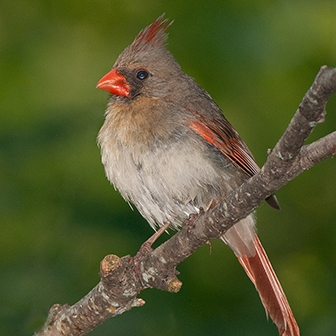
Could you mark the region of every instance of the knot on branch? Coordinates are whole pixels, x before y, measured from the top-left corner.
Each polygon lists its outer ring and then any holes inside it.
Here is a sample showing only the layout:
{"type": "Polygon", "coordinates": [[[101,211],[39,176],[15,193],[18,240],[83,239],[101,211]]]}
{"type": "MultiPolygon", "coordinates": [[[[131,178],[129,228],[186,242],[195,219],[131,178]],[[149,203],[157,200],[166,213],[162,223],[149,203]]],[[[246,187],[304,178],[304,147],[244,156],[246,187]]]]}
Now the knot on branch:
{"type": "Polygon", "coordinates": [[[120,257],[119,257],[115,255],[111,254],[106,256],[105,256],[103,260],[101,261],[100,266],[100,274],[101,278],[105,278],[109,276],[111,273],[117,269],[122,265],[120,257]]]}

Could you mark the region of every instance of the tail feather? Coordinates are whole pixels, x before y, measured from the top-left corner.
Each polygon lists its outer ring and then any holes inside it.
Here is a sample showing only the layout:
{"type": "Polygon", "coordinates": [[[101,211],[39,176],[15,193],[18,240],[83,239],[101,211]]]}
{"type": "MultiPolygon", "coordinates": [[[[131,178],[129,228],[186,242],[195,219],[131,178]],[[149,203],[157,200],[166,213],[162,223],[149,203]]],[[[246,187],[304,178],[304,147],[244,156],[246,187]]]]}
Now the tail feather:
{"type": "Polygon", "coordinates": [[[300,334],[299,329],[291,309],[284,292],[278,279],[263,248],[259,239],[256,234],[255,239],[256,254],[252,257],[237,257],[249,277],[254,284],[258,292],[266,311],[266,314],[269,315],[277,326],[281,336],[299,336],[300,334]]]}
{"type": "Polygon", "coordinates": [[[276,325],[281,336],[300,336],[300,331],[284,292],[261,243],[252,226],[245,223],[248,218],[236,224],[231,228],[227,232],[221,239],[232,248],[245,271],[255,286],[258,292],[267,314],[273,321],[276,325]],[[243,233],[249,227],[253,233],[252,237],[243,233]],[[254,249],[253,253],[250,252],[254,249]]]}

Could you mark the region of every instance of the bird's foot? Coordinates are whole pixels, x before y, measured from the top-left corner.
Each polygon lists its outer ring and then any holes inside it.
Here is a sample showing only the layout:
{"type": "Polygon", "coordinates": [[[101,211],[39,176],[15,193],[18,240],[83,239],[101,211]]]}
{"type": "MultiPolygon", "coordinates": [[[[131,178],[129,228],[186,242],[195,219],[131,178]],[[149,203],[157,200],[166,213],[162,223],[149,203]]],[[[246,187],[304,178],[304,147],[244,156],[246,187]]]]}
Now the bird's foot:
{"type": "Polygon", "coordinates": [[[198,214],[193,213],[189,214],[188,218],[183,221],[182,226],[183,227],[188,227],[188,230],[192,230],[195,226],[194,223],[198,216],[204,212],[203,208],[200,208],[198,214]]]}
{"type": "Polygon", "coordinates": [[[206,212],[212,209],[217,205],[219,204],[219,200],[217,199],[213,199],[208,205],[205,212],[206,212]]]}
{"type": "Polygon", "coordinates": [[[136,270],[139,270],[139,264],[142,258],[148,254],[153,251],[152,246],[155,241],[169,228],[170,224],[171,223],[166,223],[158,229],[155,233],[142,244],[139,250],[133,259],[135,264],[136,270]]]}

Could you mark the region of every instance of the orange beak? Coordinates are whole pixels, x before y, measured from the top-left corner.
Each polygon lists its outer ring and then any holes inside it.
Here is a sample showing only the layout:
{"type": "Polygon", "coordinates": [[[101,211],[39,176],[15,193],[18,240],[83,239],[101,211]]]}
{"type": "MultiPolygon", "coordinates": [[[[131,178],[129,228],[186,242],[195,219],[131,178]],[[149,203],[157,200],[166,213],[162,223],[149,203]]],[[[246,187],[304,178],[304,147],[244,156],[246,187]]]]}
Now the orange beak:
{"type": "Polygon", "coordinates": [[[122,96],[128,97],[130,93],[130,87],[127,82],[125,77],[122,74],[118,73],[118,69],[117,68],[113,68],[113,69],[100,79],[96,87],[100,89],[104,90],[112,94],[122,96]]]}

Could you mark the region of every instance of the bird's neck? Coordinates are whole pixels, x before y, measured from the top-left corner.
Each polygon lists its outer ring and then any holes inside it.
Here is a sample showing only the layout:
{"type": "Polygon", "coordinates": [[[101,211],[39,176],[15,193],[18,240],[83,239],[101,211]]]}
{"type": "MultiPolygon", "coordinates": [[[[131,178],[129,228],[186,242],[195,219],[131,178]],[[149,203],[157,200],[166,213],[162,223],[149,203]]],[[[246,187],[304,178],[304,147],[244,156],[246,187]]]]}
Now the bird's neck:
{"type": "Polygon", "coordinates": [[[105,121],[100,131],[98,139],[99,143],[103,147],[103,141],[109,141],[110,145],[114,143],[120,147],[124,147],[133,148],[144,151],[149,149],[158,142],[164,142],[165,139],[169,138],[174,131],[170,121],[168,117],[168,113],[154,101],[151,101],[151,104],[138,100],[138,104],[119,104],[115,103],[108,108],[105,121]]]}

